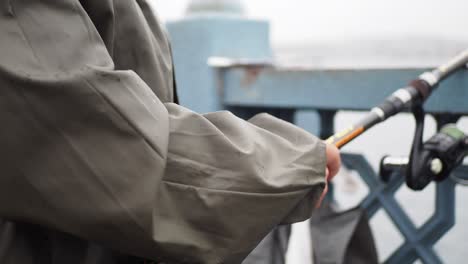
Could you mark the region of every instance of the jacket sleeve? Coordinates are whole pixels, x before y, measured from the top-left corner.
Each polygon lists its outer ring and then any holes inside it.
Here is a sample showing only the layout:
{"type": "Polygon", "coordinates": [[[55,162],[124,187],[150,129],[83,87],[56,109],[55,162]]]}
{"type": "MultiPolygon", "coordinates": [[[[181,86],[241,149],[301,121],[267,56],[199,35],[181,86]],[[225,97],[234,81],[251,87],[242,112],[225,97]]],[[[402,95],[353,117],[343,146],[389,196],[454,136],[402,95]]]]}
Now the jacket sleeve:
{"type": "Polygon", "coordinates": [[[77,0],[57,1],[53,0],[33,1],[34,0],[1,1],[0,28],[0,147],[0,218],[42,225],[114,248],[124,253],[172,263],[239,263],[275,225],[307,219],[324,186],[325,147],[322,141],[294,126],[264,114],[247,121],[241,120],[226,111],[201,115],[174,104],[161,102],[140,77],[132,71],[117,71],[98,33],[77,0]]]}

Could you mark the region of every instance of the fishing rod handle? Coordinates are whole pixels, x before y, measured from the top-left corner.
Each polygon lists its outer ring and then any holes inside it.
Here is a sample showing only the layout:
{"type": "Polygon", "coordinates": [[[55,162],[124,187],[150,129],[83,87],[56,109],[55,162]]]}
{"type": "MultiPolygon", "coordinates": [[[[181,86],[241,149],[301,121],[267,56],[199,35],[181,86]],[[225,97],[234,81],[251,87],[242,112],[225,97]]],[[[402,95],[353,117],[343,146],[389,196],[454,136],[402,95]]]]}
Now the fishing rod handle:
{"type": "Polygon", "coordinates": [[[326,139],[326,143],[329,144],[334,145],[338,148],[341,148],[355,138],[361,134],[365,131],[363,127],[357,126],[351,126],[341,131],[326,139]]]}
{"type": "Polygon", "coordinates": [[[335,134],[327,139],[326,143],[334,145],[338,148],[342,147],[374,125],[382,121],[376,107],[358,122],[354,125],[347,128],[335,134]]]}

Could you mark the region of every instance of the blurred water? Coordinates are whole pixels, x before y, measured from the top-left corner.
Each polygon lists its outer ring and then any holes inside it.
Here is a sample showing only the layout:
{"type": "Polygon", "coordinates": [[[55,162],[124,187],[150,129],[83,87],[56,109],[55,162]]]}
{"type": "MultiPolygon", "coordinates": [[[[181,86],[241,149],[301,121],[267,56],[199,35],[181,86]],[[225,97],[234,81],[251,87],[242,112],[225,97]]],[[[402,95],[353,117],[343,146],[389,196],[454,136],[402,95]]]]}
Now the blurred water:
{"type": "Polygon", "coordinates": [[[391,68],[398,67],[402,68],[423,67],[430,67],[437,66],[444,62],[458,53],[468,48],[468,40],[454,40],[441,37],[418,35],[407,36],[403,36],[383,38],[374,36],[370,37],[363,37],[358,39],[350,38],[345,38],[335,41],[320,40],[299,42],[291,44],[274,44],[275,58],[280,65],[292,65],[307,66],[317,68],[391,68]]]}

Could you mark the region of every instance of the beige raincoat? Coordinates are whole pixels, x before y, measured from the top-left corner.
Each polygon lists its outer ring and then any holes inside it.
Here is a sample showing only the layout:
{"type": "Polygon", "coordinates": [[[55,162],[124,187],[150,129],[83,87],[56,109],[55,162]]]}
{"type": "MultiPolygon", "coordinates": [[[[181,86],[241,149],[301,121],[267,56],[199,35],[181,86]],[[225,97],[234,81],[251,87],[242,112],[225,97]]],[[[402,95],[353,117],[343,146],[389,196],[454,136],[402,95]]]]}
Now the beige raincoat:
{"type": "Polygon", "coordinates": [[[144,263],[142,259],[168,263],[240,263],[267,233],[278,224],[300,221],[308,218],[324,186],[325,146],[319,139],[292,125],[263,113],[246,122],[225,111],[200,115],[174,103],[173,68],[169,44],[165,33],[145,0],[0,0],[0,219],[0,264],[85,264],[144,263]]]}

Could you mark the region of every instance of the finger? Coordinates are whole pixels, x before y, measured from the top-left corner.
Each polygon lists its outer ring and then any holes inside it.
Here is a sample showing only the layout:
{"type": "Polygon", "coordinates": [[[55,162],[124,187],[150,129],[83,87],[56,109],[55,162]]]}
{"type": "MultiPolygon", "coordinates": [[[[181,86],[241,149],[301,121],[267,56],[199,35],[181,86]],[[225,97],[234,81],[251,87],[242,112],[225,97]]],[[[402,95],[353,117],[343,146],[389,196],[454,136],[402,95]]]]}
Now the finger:
{"type": "Polygon", "coordinates": [[[341,160],[339,150],[333,145],[327,145],[326,151],[327,159],[327,167],[329,170],[329,179],[331,180],[338,172],[340,168],[341,164],[341,160]]]}
{"type": "Polygon", "coordinates": [[[326,182],[325,185],[325,187],[318,201],[315,206],[316,209],[321,207],[319,206],[321,206],[323,201],[326,196],[326,195],[328,192],[328,182],[326,182]]]}

